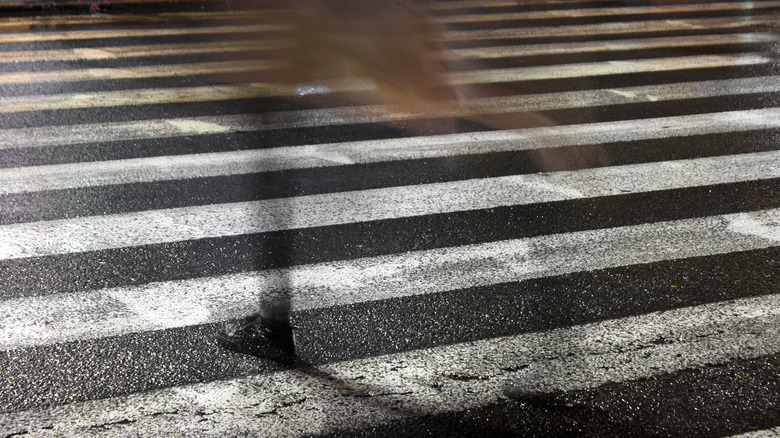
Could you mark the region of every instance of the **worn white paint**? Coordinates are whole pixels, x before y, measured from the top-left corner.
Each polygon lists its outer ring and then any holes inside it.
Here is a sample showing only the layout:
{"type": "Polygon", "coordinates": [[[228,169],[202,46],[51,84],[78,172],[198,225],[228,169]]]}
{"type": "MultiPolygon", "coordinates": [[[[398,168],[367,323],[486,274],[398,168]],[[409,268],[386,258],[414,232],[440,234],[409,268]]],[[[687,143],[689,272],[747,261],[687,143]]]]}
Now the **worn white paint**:
{"type": "MultiPolygon", "coordinates": [[[[393,111],[381,105],[373,105],[234,115],[190,117],[186,120],[218,124],[221,133],[229,125],[231,131],[258,131],[274,129],[308,127],[355,123],[378,123],[400,121],[424,117],[476,117],[493,112],[519,112],[515,120],[502,120],[500,124],[522,126],[528,119],[532,122],[538,121],[531,112],[567,108],[587,108],[601,105],[646,102],[651,98],[660,101],[774,92],[780,87],[780,76],[763,77],[654,85],[605,90],[587,90],[524,96],[495,97],[467,100],[463,104],[422,112],[405,112],[393,111]],[[629,93],[636,97],[629,97],[624,93],[629,93]]],[[[6,129],[0,131],[0,149],[33,147],[192,135],[204,133],[200,126],[192,131],[180,130],[183,118],[171,119],[6,129]]],[[[157,103],[190,99],[196,96],[183,94],[189,90],[178,90],[182,97],[171,96],[170,92],[161,92],[157,95],[158,90],[138,90],[134,96],[140,99],[145,95],[157,103]]],[[[206,87],[197,98],[206,100],[221,99],[220,87],[206,87]]],[[[77,100],[72,105],[90,107],[98,105],[106,96],[95,95],[93,102],[77,100]]],[[[509,72],[493,79],[511,79],[513,73],[509,72]]],[[[265,95],[269,92],[259,85],[257,95],[265,95]]],[[[631,66],[617,65],[618,69],[623,70],[631,66]]],[[[128,103],[132,102],[131,96],[124,96],[128,103]]],[[[507,130],[512,126],[498,126],[507,130]]],[[[116,97],[110,97],[115,104],[116,97]]],[[[554,120],[544,122],[554,124],[554,120]]]]}
{"type": "MultiPolygon", "coordinates": [[[[563,57],[568,54],[584,54],[602,52],[672,48],[689,48],[693,50],[699,46],[719,44],[758,43],[768,43],[780,40],[780,35],[756,33],[669,37],[580,42],[536,44],[455,49],[450,52],[450,56],[456,59],[461,58],[467,59],[472,58],[479,59],[513,57],[541,55],[558,55],[563,57]]],[[[475,65],[479,65],[478,60],[475,65]]]]}
{"type": "MultiPolygon", "coordinates": [[[[191,75],[237,73],[252,71],[259,71],[276,67],[280,62],[273,60],[257,60],[245,61],[224,61],[186,64],[157,65],[133,67],[115,67],[80,69],[50,70],[36,72],[14,72],[4,73],[0,78],[0,84],[23,84],[47,82],[60,82],[114,79],[142,79],[170,77],[191,75]]],[[[97,93],[69,93],[67,96],[88,101],[90,96],[101,95],[112,96],[112,92],[101,92],[97,93]]],[[[7,99],[13,99],[35,103],[40,99],[57,99],[53,96],[46,97],[40,96],[21,96],[7,99]]],[[[129,90],[124,92],[126,96],[135,93],[141,97],[150,90],[129,90]]],[[[155,89],[155,91],[168,95],[176,92],[177,88],[171,89],[155,89]]],[[[1,104],[10,103],[12,100],[2,100],[1,104]]],[[[40,111],[46,107],[34,107],[40,111]]]]}
{"type": "MultiPolygon", "coordinates": [[[[531,56],[536,55],[560,55],[632,50],[687,47],[694,48],[699,46],[715,44],[768,43],[780,40],[780,36],[772,34],[754,33],[650,38],[607,41],[538,44],[457,49],[442,52],[443,57],[467,59],[472,58],[478,59],[531,56]]],[[[228,53],[238,51],[254,50],[284,47],[286,43],[281,40],[266,39],[256,40],[221,41],[207,42],[103,47],[99,49],[83,48],[0,52],[0,63],[8,63],[43,60],[82,60],[114,59],[146,56],[160,56],[182,54],[228,53]]]]}
{"type": "MultiPolygon", "coordinates": [[[[517,131],[497,131],[312,145],[211,153],[181,155],[0,169],[0,192],[5,194],[109,185],[245,174],[270,171],[441,157],[593,144],[727,132],[739,132],[759,129],[780,128],[780,108],[701,114],[671,117],[540,128],[517,131]]],[[[190,135],[218,133],[233,129],[232,125],[192,119],[168,119],[167,123],[178,127],[182,133],[190,135]]]]}
{"type": "Polygon", "coordinates": [[[223,41],[188,43],[101,47],[100,49],[78,48],[24,51],[12,51],[0,52],[0,63],[7,63],[37,61],[57,61],[114,59],[147,56],[159,56],[189,54],[228,53],[238,51],[259,50],[284,46],[284,42],[277,40],[238,40],[227,42],[223,41]]]}
{"type": "MultiPolygon", "coordinates": [[[[627,6],[608,8],[566,9],[523,12],[510,12],[479,14],[464,14],[436,17],[435,21],[442,23],[472,23],[502,20],[547,19],[561,19],[577,17],[618,17],[626,15],[658,14],[669,13],[680,13],[706,11],[712,12],[721,11],[731,11],[745,9],[745,2],[724,2],[720,3],[670,4],[666,5],[627,6]]],[[[780,2],[776,1],[753,3],[750,8],[758,14],[768,9],[771,10],[780,7],[780,2]]]]}
{"type": "Polygon", "coordinates": [[[3,34],[0,43],[12,43],[46,41],[64,41],[88,39],[107,38],[147,37],[154,36],[161,37],[177,35],[219,35],[227,33],[276,31],[288,29],[286,25],[274,24],[256,24],[252,25],[228,25],[201,27],[181,27],[126,29],[56,31],[8,33],[3,34]]]}
{"type": "Polygon", "coordinates": [[[506,400],[506,391],[516,394],[564,391],[592,388],[608,383],[641,379],[690,368],[722,363],[737,358],[747,359],[780,352],[780,295],[775,294],[677,309],[571,327],[437,347],[320,366],[317,371],[291,370],[139,393],[126,396],[0,414],[0,427],[7,433],[27,433],[32,437],[56,435],[119,437],[142,436],[274,436],[283,432],[285,436],[301,436],[374,426],[408,417],[463,410],[506,400]]]}
{"type": "Polygon", "coordinates": [[[584,170],[522,175],[305,196],[247,202],[209,205],[4,225],[0,226],[0,260],[90,251],[291,229],[314,227],[491,208],[506,206],[615,195],[780,177],[780,151],[600,168],[584,170]]]}
{"type": "Polygon", "coordinates": [[[294,310],[317,308],[441,292],[614,267],[767,248],[779,245],[780,209],[551,235],[342,261],[300,266],[284,269],[164,282],[99,290],[3,300],[0,304],[0,348],[9,349],[208,323],[244,316],[255,312],[258,301],[284,288],[292,298],[294,310]],[[749,220],[774,231],[770,234],[756,236],[732,225],[749,220]]]}
{"type": "Polygon", "coordinates": [[[605,23],[601,24],[531,27],[521,27],[494,29],[454,31],[446,31],[439,37],[443,40],[479,40],[505,38],[546,37],[576,35],[583,36],[599,34],[609,34],[618,35],[637,32],[655,32],[676,31],[693,28],[704,29],[714,32],[718,30],[748,28],[756,25],[773,23],[774,18],[770,17],[727,17],[723,18],[687,19],[676,19],[605,23]]]}
{"type": "Polygon", "coordinates": [[[734,435],[730,438],[776,438],[780,437],[780,426],[776,427],[776,428],[754,431],[749,432],[737,435],[734,435]]]}

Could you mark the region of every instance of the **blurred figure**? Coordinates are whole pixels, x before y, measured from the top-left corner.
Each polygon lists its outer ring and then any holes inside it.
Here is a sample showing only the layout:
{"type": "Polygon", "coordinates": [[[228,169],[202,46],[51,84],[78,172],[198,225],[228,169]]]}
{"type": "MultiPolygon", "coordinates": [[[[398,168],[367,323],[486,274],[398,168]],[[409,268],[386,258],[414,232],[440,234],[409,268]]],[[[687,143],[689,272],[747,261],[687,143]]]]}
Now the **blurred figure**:
{"type": "MultiPolygon", "coordinates": [[[[312,87],[326,99],[330,89],[359,88],[369,80],[368,92],[353,93],[361,104],[380,103],[398,111],[435,112],[445,101],[456,102],[457,92],[446,84],[445,69],[440,47],[433,41],[437,28],[422,15],[404,3],[392,0],[366,1],[361,0],[325,1],[310,0],[291,3],[292,7],[285,3],[269,3],[258,9],[258,13],[272,15],[290,29],[275,37],[288,47],[281,68],[273,70],[264,69],[253,77],[240,76],[235,80],[258,82],[285,89],[292,95],[312,87]]],[[[233,351],[268,358],[284,364],[294,364],[295,344],[290,319],[291,298],[288,290],[282,290],[259,304],[257,313],[227,325],[216,337],[220,345],[233,351]]],[[[293,241],[275,238],[264,252],[273,258],[272,265],[290,266],[293,241]]]]}
{"type": "MultiPolygon", "coordinates": [[[[262,68],[248,75],[243,73],[227,81],[263,83],[278,94],[289,96],[315,94],[326,104],[332,93],[355,104],[381,104],[389,111],[413,113],[409,119],[437,118],[437,114],[461,114],[466,118],[494,129],[516,129],[554,125],[553,120],[536,113],[482,114],[473,100],[481,97],[478,87],[452,80],[442,29],[411,4],[395,0],[300,0],[292,2],[265,2],[255,11],[260,19],[282,29],[270,35],[283,49],[276,54],[281,65],[275,69],[262,68]]],[[[281,291],[274,299],[260,304],[258,312],[238,322],[228,324],[218,338],[220,345],[233,351],[266,357],[288,364],[294,363],[295,345],[290,319],[290,291],[281,291]]],[[[581,168],[589,158],[579,155],[562,156],[550,149],[528,153],[542,170],[556,168],[567,161],[581,168]]],[[[276,266],[289,266],[293,242],[276,241],[268,249],[276,266]]],[[[258,39],[269,38],[268,30],[257,34],[258,39]]],[[[267,63],[268,59],[258,59],[258,63],[267,63]]],[[[414,125],[407,120],[403,123],[408,127],[414,125]]],[[[491,94],[496,95],[496,86],[491,94]]]]}

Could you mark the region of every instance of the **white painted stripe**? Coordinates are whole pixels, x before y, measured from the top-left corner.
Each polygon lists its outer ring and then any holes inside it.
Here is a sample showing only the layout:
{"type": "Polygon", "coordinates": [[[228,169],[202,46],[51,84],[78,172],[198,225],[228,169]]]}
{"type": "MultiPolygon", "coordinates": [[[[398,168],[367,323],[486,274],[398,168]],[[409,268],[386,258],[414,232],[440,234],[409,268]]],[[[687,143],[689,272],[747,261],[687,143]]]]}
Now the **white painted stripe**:
{"type": "MultiPolygon", "coordinates": [[[[455,58],[493,58],[527,56],[550,54],[589,53],[641,49],[693,47],[716,44],[765,43],[780,41],[780,36],[775,34],[755,33],[689,36],[602,41],[593,41],[581,43],[559,43],[455,49],[443,52],[443,56],[455,58]]],[[[285,42],[281,40],[265,39],[267,40],[241,40],[226,42],[221,41],[173,44],[164,44],[87,48],[74,48],[51,50],[17,51],[0,52],[0,63],[10,63],[36,61],[97,60],[149,56],[161,56],[177,54],[192,54],[225,53],[240,51],[284,47],[285,42]]]]}
{"type": "Polygon", "coordinates": [[[713,113],[650,119],[538,128],[516,131],[494,131],[447,135],[364,141],[225,152],[181,155],[0,169],[0,194],[5,194],[109,185],[245,174],[260,172],[405,160],[571,146],[681,136],[780,128],[780,107],[759,110],[713,113]]]}
{"type": "Polygon", "coordinates": [[[523,5],[556,4],[561,4],[581,2],[581,0],[493,0],[452,0],[443,2],[420,2],[419,7],[430,10],[445,10],[480,7],[502,7],[506,6],[515,7],[523,5]]]}
{"type": "Polygon", "coordinates": [[[780,209],[551,235],[381,256],[377,257],[300,266],[289,268],[146,284],[89,291],[0,300],[0,349],[3,350],[210,323],[245,316],[256,311],[257,302],[270,298],[282,288],[289,291],[295,311],[443,292],[615,267],[768,248],[780,244],[780,209]]]}
{"type": "MultiPolygon", "coordinates": [[[[103,91],[84,93],[74,93],[36,96],[0,97],[0,112],[35,111],[112,106],[147,105],[186,102],[198,102],[259,97],[283,94],[278,88],[258,83],[233,86],[228,85],[214,86],[140,89],[116,91],[103,91]]],[[[246,71],[253,70],[254,63],[235,62],[229,65],[244,66],[246,71]]],[[[193,70],[197,69],[204,73],[212,73],[207,66],[201,66],[186,69],[193,70]]],[[[176,75],[174,71],[165,68],[158,70],[167,74],[176,75]]],[[[105,69],[108,73],[113,74],[112,69],[105,69]]],[[[284,94],[293,94],[291,89],[284,94]]],[[[145,69],[150,72],[158,69],[145,69]]]]}
{"type": "Polygon", "coordinates": [[[532,27],[519,27],[513,28],[455,31],[446,31],[439,37],[443,40],[474,40],[504,38],[578,36],[584,36],[598,34],[609,34],[616,35],[640,32],[657,32],[678,31],[688,29],[707,29],[709,33],[716,30],[737,29],[772,23],[774,19],[758,17],[750,18],[738,17],[736,18],[721,18],[666,20],[655,20],[584,25],[532,27]]]}
{"type": "MultiPolygon", "coordinates": [[[[603,90],[588,90],[524,96],[515,96],[475,99],[434,111],[414,112],[392,111],[381,105],[371,105],[356,107],[345,107],[222,116],[209,116],[174,119],[163,119],[123,122],[8,129],[0,130],[0,149],[23,148],[121,140],[171,137],[219,133],[258,131],[274,129],[296,128],[356,123],[381,123],[425,117],[475,117],[480,115],[501,112],[519,112],[523,113],[564,108],[584,108],[601,105],[684,99],[757,93],[777,92],[780,76],[764,77],[643,86],[603,90]]],[[[521,126],[525,116],[517,116],[517,124],[521,126]]]]}
{"type": "MultiPolygon", "coordinates": [[[[470,31],[445,31],[438,37],[445,39],[478,39],[513,36],[532,36],[537,37],[570,35],[570,36],[600,33],[620,34],[642,31],[659,31],[680,30],[694,28],[706,28],[717,29],[746,27],[768,22],[772,19],[759,17],[751,18],[712,18],[681,20],[652,20],[623,23],[612,23],[548,27],[527,27],[515,29],[501,29],[470,31]]],[[[8,33],[0,35],[0,50],[3,43],[11,43],[45,41],[64,41],[101,38],[118,38],[150,36],[195,35],[220,35],[226,33],[246,33],[270,31],[288,30],[289,26],[282,24],[257,24],[255,25],[228,25],[204,27],[191,27],[113,30],[27,32],[14,34],[8,33]]]]}
{"type": "Polygon", "coordinates": [[[775,1],[757,3],[753,2],[732,2],[667,5],[629,6],[610,8],[597,8],[515,12],[450,15],[433,18],[436,22],[445,23],[467,23],[486,22],[500,20],[516,20],[533,19],[595,17],[618,17],[626,15],[658,14],[671,13],[731,11],[739,11],[748,10],[760,13],[780,7],[780,2],[775,1]]]}
{"type": "Polygon", "coordinates": [[[106,436],[275,436],[282,430],[286,436],[316,435],[347,429],[357,429],[421,415],[465,410],[506,400],[505,390],[530,394],[594,388],[612,382],[636,380],[678,371],[728,362],[735,359],[749,359],[780,352],[780,295],[768,295],[653,313],[552,330],[443,346],[321,366],[316,372],[291,370],[139,393],[126,396],[0,414],[0,426],[8,433],[31,433],[35,435],[83,436],[98,430],[106,436]]]}
{"type": "Polygon", "coordinates": [[[765,64],[775,62],[772,57],[756,53],[744,53],[737,55],[705,55],[695,56],[613,61],[536,67],[523,67],[504,69],[493,69],[465,72],[451,73],[452,82],[469,84],[474,83],[490,83],[542,79],[557,79],[644,72],[683,70],[699,68],[765,64]]]}
{"type": "Polygon", "coordinates": [[[34,257],[118,248],[292,229],[324,226],[517,205],[643,192],[780,177],[780,151],[589,169],[585,170],[509,176],[422,185],[407,186],[236,203],[210,205],[5,225],[0,226],[0,260],[34,257]]]}
{"type": "Polygon", "coordinates": [[[50,28],[54,29],[69,26],[107,24],[121,24],[140,23],[148,26],[153,23],[163,25],[170,24],[193,24],[192,21],[200,20],[212,23],[219,20],[246,19],[251,17],[262,18],[274,16],[273,12],[260,10],[244,10],[240,11],[179,12],[173,13],[136,14],[130,13],[123,14],[107,13],[98,13],[79,15],[60,15],[25,17],[0,17],[0,31],[11,32],[32,31],[43,28],[50,28]]]}
{"type": "MultiPolygon", "coordinates": [[[[235,73],[253,71],[259,71],[271,68],[278,68],[280,61],[269,59],[267,60],[235,61],[209,62],[186,64],[156,65],[137,67],[120,67],[60,70],[36,72],[20,72],[4,73],[0,78],[0,84],[17,83],[21,84],[47,82],[62,82],[113,79],[141,79],[171,77],[189,75],[235,73]]],[[[156,89],[156,91],[171,93],[171,89],[156,89]]],[[[98,95],[101,93],[85,93],[84,98],[94,95],[98,95]]],[[[93,52],[93,56],[103,56],[103,54],[93,52]]],[[[131,93],[135,91],[128,91],[124,93],[131,93]]],[[[57,96],[51,96],[52,100],[57,96]]],[[[69,94],[67,96],[78,96],[69,94]]],[[[91,51],[95,49],[87,49],[91,51]]]]}
{"type": "MultiPolygon", "coordinates": [[[[200,102],[296,94],[294,87],[281,87],[260,83],[253,84],[195,87],[140,89],[116,91],[103,91],[88,93],[71,93],[37,96],[0,97],[0,113],[11,112],[57,110],[76,108],[88,108],[104,106],[151,105],[167,103],[200,102]]],[[[510,69],[498,69],[452,74],[453,82],[465,84],[507,82],[517,80],[550,79],[630,73],[744,65],[763,64],[772,62],[767,56],[751,55],[703,56],[630,61],[614,61],[543,67],[525,67],[510,69]]],[[[171,74],[170,66],[133,69],[104,69],[71,71],[85,73],[97,76],[101,73],[107,73],[114,78],[125,73],[145,75],[149,72],[171,74]]],[[[218,69],[236,67],[250,69],[269,68],[275,65],[273,61],[250,63],[240,62],[219,63],[218,69]]],[[[361,81],[327,88],[333,91],[349,91],[370,90],[374,87],[361,81]]],[[[185,68],[190,71],[206,71],[209,65],[198,64],[185,68]]],[[[770,82],[776,81],[774,77],[760,79],[770,82]]],[[[583,94],[582,90],[568,94],[583,94]]],[[[47,71],[46,75],[56,73],[47,71]]],[[[662,86],[653,86],[657,89],[662,86]]]]}
{"type": "MultiPolygon", "coordinates": [[[[695,47],[709,45],[759,43],[767,43],[780,41],[780,35],[774,34],[752,33],[709,35],[635,39],[562,43],[487,47],[460,49],[455,49],[450,52],[450,56],[456,59],[464,59],[473,58],[480,59],[531,56],[538,55],[556,55],[579,54],[632,50],[695,47]]],[[[0,52],[0,61],[4,55],[0,52]]]]}
{"type": "MultiPolygon", "coordinates": [[[[150,15],[126,14],[101,14],[40,17],[31,18],[25,17],[8,17],[0,19],[0,30],[15,31],[33,30],[42,26],[60,27],[65,26],[142,22],[146,24],[155,23],[166,24],[181,19],[180,23],[187,24],[191,20],[207,20],[211,22],[241,18],[271,18],[280,13],[259,8],[255,10],[163,13],[150,15]]],[[[595,16],[616,16],[632,14],[673,12],[684,12],[704,10],[711,11],[753,9],[759,10],[776,7],[780,2],[769,2],[747,6],[743,3],[724,3],[710,4],[632,7],[574,9],[508,13],[492,13],[478,15],[466,14],[462,15],[434,16],[432,20],[443,23],[488,21],[493,20],[578,17],[595,16]]],[[[445,4],[426,4],[421,6],[426,9],[438,9],[451,8],[455,5],[445,4]]],[[[479,2],[471,6],[496,6],[479,2]]],[[[517,3],[508,3],[503,6],[517,6],[517,3]]]]}
{"type": "MultiPolygon", "coordinates": [[[[558,79],[588,76],[601,76],[614,74],[663,71],[764,64],[775,62],[771,57],[757,53],[706,55],[584,63],[502,69],[486,69],[477,71],[451,72],[448,76],[451,82],[462,84],[499,82],[544,79],[558,79]]],[[[265,60],[233,61],[129,67],[75,69],[35,72],[20,72],[6,73],[0,77],[0,84],[77,81],[107,79],[133,79],[167,77],[184,75],[229,73],[278,68],[284,60],[265,60]]],[[[134,90],[118,92],[105,92],[5,98],[0,109],[7,112],[6,106],[21,105],[25,98],[31,102],[28,106],[36,104],[46,107],[45,102],[64,102],[82,97],[92,101],[109,100],[117,96],[127,95],[131,93],[161,93],[165,96],[175,91],[170,89],[134,90]]],[[[347,82],[340,84],[335,81],[330,91],[360,91],[371,87],[362,81],[347,82]]],[[[293,95],[298,93],[294,87],[278,87],[280,94],[293,95]]]]}
{"type": "Polygon", "coordinates": [[[259,50],[284,47],[284,42],[280,40],[239,40],[226,42],[222,41],[189,43],[124,46],[92,48],[74,48],[51,50],[17,51],[0,52],[0,63],[12,63],[36,61],[100,60],[139,57],[160,56],[190,54],[226,53],[238,51],[259,50]]]}
{"type": "MultiPolygon", "coordinates": [[[[123,5],[127,6],[131,5],[137,8],[142,5],[151,3],[152,4],[160,4],[159,0],[101,0],[99,4],[113,7],[123,5]]],[[[27,7],[37,4],[39,7],[42,4],[48,6],[46,0],[7,0],[3,2],[4,6],[27,7]]],[[[55,2],[59,7],[68,6],[85,6],[85,0],[59,0],[55,2]]],[[[200,13],[194,12],[179,12],[175,13],[165,12],[161,12],[160,15],[195,15],[200,13]]],[[[210,11],[205,13],[208,14],[212,12],[210,11]]],[[[214,12],[218,14],[221,12],[214,12]]]]}
{"type": "Polygon", "coordinates": [[[161,37],[177,35],[220,35],[226,33],[245,33],[287,30],[288,26],[277,24],[256,24],[252,25],[193,27],[159,28],[147,28],[95,30],[60,31],[13,33],[5,33],[0,36],[0,49],[3,43],[14,43],[44,41],[66,41],[88,39],[141,37],[161,37]]]}
{"type": "Polygon", "coordinates": [[[754,431],[749,432],[737,435],[733,435],[731,438],[780,438],[780,426],[776,427],[776,428],[754,431]]]}

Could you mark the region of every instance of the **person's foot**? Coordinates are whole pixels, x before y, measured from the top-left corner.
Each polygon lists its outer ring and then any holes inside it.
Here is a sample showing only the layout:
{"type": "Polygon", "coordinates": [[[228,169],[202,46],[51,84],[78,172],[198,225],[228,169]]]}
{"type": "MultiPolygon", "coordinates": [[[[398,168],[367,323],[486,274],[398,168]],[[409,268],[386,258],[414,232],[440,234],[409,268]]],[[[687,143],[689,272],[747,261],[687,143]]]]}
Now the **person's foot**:
{"type": "Polygon", "coordinates": [[[295,345],[293,337],[293,329],[288,323],[268,320],[255,315],[232,322],[226,324],[222,331],[217,334],[216,338],[219,345],[224,348],[239,353],[270,359],[285,365],[292,365],[295,361],[295,345]]]}

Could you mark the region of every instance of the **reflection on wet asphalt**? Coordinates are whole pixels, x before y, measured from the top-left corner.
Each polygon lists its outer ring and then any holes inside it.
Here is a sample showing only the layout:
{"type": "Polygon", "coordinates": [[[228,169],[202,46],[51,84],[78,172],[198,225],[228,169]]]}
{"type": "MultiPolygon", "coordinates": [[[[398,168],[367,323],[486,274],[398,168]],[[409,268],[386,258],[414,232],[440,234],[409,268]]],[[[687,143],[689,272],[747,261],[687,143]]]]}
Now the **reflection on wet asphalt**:
{"type": "Polygon", "coordinates": [[[780,425],[777,379],[779,347],[780,93],[778,1],[582,1],[550,2],[493,0],[263,3],[243,0],[118,0],[43,2],[22,0],[0,4],[0,411],[0,436],[662,436],[776,434],[780,425]],[[295,367],[221,350],[214,338],[224,325],[280,300],[290,308],[299,357],[295,367]]]}

